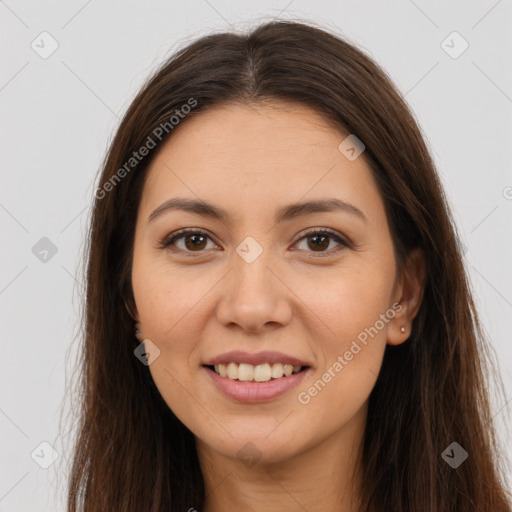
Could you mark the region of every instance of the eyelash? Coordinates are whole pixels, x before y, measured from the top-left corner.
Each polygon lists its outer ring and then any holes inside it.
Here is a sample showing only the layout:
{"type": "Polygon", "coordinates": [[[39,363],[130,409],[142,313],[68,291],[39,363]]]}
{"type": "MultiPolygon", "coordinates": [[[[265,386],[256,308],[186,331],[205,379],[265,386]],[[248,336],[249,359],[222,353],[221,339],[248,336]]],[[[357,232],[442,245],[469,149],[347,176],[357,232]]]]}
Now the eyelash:
{"type": "MultiPolygon", "coordinates": [[[[314,229],[308,232],[296,241],[294,245],[308,238],[319,235],[327,235],[330,239],[335,241],[346,248],[350,248],[351,244],[347,240],[343,238],[335,231],[328,228],[321,228],[319,229],[314,229]]],[[[195,234],[204,236],[213,241],[207,233],[201,230],[187,228],[165,237],[160,243],[160,248],[167,249],[179,239],[183,238],[188,235],[195,234]]],[[[331,255],[333,251],[329,250],[330,251],[322,251],[315,254],[315,251],[305,251],[313,253],[313,257],[323,257],[331,255]]],[[[196,257],[193,253],[197,251],[192,251],[178,249],[178,251],[188,253],[187,256],[196,257]]],[[[196,252],[199,254],[205,251],[202,250],[196,252]]]]}

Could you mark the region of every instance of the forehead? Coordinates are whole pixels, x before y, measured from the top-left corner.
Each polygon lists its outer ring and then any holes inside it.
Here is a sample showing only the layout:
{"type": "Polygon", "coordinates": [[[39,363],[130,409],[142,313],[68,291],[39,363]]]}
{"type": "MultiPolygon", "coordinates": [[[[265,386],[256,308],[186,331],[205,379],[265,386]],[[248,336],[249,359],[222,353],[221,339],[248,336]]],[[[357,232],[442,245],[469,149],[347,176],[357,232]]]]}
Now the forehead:
{"type": "Polygon", "coordinates": [[[224,209],[242,210],[257,216],[282,204],[329,196],[359,204],[361,208],[384,207],[370,169],[362,157],[350,161],[339,149],[339,144],[350,134],[334,126],[316,111],[306,106],[281,102],[258,105],[231,104],[213,108],[189,117],[177,127],[150,164],[142,198],[141,209],[146,215],[170,197],[177,195],[204,199],[209,202],[223,205],[224,209]]]}

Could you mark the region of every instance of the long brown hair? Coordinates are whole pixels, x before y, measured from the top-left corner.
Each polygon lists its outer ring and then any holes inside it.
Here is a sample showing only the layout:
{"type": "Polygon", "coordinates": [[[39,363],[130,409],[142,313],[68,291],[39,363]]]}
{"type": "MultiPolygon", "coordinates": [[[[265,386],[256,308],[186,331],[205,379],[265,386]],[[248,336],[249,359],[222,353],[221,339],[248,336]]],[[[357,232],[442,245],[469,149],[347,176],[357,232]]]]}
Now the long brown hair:
{"type": "Polygon", "coordinates": [[[174,415],[159,394],[148,368],[133,355],[138,343],[134,335],[134,323],[124,303],[134,304],[130,281],[135,220],[148,165],[178,124],[208,109],[229,102],[256,103],[267,99],[296,102],[313,107],[335,126],[355,135],[365,144],[364,158],[373,172],[383,198],[400,268],[408,251],[419,246],[426,256],[427,276],[422,304],[407,342],[394,347],[387,346],[381,371],[370,397],[363,452],[363,510],[370,512],[505,512],[509,505],[490,409],[487,376],[492,373],[486,352],[491,350],[479,324],[452,218],[434,165],[419,128],[399,91],[375,62],[348,42],[311,24],[281,21],[265,23],[247,34],[221,33],[201,37],[169,58],[144,85],[125,114],[107,153],[95,194],[84,263],[86,293],[83,312],[83,340],[77,389],[79,424],[69,482],[68,511],[164,512],[202,509],[206,497],[193,435],[174,415]],[[468,453],[468,459],[453,469],[441,455],[455,441],[468,453]],[[132,161],[133,153],[143,146],[152,146],[147,156],[132,161]]]}

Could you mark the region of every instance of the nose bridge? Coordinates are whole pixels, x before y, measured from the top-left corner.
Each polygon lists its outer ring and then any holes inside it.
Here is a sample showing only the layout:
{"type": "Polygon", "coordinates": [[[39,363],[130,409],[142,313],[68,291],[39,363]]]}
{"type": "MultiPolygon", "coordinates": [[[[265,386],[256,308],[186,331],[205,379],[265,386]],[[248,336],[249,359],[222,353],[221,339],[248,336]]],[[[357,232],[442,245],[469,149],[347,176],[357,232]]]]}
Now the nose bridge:
{"type": "Polygon", "coordinates": [[[268,322],[287,323],[290,318],[290,307],[286,295],[286,289],[274,274],[276,266],[271,248],[267,244],[265,248],[252,237],[247,237],[235,250],[233,267],[225,282],[221,303],[218,308],[218,318],[223,324],[236,323],[248,330],[257,330],[268,322]]]}
{"type": "Polygon", "coordinates": [[[261,296],[261,292],[274,292],[269,278],[271,274],[269,268],[271,264],[270,250],[268,248],[257,255],[251,255],[255,248],[249,247],[249,251],[241,255],[240,253],[248,247],[241,244],[237,250],[237,255],[235,258],[234,267],[232,273],[236,292],[246,295],[250,295],[261,296]]]}

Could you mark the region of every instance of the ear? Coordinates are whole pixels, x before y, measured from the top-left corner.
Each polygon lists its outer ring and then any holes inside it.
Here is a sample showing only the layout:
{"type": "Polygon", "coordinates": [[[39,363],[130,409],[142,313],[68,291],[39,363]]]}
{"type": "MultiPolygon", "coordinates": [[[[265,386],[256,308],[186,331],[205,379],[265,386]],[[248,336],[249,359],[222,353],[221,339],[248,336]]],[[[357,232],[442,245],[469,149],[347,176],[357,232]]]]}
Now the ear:
{"type": "Polygon", "coordinates": [[[140,321],[140,317],[136,305],[133,305],[132,309],[133,313],[133,316],[136,321],[135,326],[135,331],[136,329],[135,335],[139,342],[143,342],[145,338],[144,335],[140,321]]]}
{"type": "Polygon", "coordinates": [[[140,322],[140,318],[138,310],[135,304],[134,304],[132,308],[133,316],[133,318],[137,321],[135,322],[140,322]]]}
{"type": "Polygon", "coordinates": [[[124,298],[124,304],[127,311],[129,315],[134,321],[139,322],[140,320],[138,311],[133,298],[127,298],[129,299],[124,298]]]}
{"type": "Polygon", "coordinates": [[[425,282],[426,278],[426,264],[423,252],[420,248],[414,248],[407,256],[404,268],[397,284],[393,303],[398,302],[402,308],[396,308],[396,312],[395,316],[389,323],[387,334],[387,343],[390,345],[399,345],[408,339],[411,333],[412,323],[420,308],[422,302],[425,282]],[[406,331],[401,331],[403,326],[406,331]]]}
{"type": "Polygon", "coordinates": [[[143,342],[145,338],[144,334],[143,334],[141,325],[138,321],[135,325],[135,336],[139,342],[143,342]]]}
{"type": "Polygon", "coordinates": [[[135,304],[134,301],[130,300],[129,303],[125,300],[125,306],[130,316],[135,322],[135,336],[141,343],[144,339],[144,336],[142,330],[139,313],[135,304]]]}

